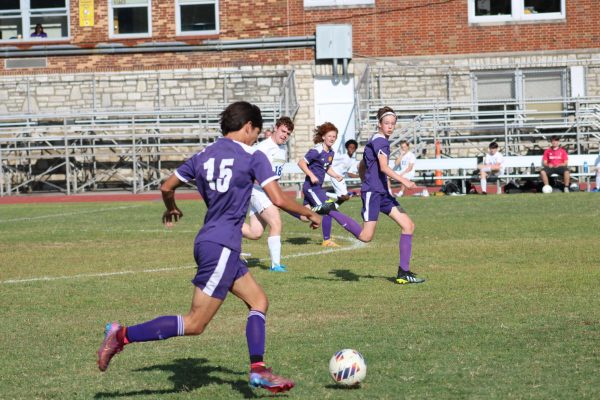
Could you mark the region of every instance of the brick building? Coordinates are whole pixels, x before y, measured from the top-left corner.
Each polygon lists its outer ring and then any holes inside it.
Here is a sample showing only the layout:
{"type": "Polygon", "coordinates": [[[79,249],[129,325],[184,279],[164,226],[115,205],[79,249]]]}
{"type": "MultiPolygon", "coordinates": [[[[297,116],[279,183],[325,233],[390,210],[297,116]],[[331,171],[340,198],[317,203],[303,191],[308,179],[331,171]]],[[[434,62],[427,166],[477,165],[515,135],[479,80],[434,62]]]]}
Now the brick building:
{"type": "MultiPolygon", "coordinates": [[[[292,145],[292,156],[297,159],[310,146],[311,128],[324,120],[333,120],[342,130],[343,138],[363,135],[374,128],[369,116],[383,102],[406,111],[407,129],[415,116],[443,106],[461,112],[487,112],[489,119],[519,110],[537,110],[567,120],[566,112],[574,108],[572,98],[587,99],[583,106],[593,109],[600,92],[600,10],[592,0],[361,0],[245,1],[185,0],[3,0],[0,9],[0,117],[54,113],[93,112],[112,110],[152,110],[206,107],[241,98],[260,103],[292,102],[293,107],[278,112],[293,112],[297,126],[292,145]],[[350,28],[350,56],[337,59],[318,59],[319,27],[332,25],[350,28]],[[47,38],[30,37],[37,24],[43,25],[47,38]]],[[[332,37],[331,46],[338,47],[339,35],[332,37]]],[[[472,130],[454,129],[458,136],[472,130]]],[[[514,153],[525,150],[515,146],[514,153]]]]}

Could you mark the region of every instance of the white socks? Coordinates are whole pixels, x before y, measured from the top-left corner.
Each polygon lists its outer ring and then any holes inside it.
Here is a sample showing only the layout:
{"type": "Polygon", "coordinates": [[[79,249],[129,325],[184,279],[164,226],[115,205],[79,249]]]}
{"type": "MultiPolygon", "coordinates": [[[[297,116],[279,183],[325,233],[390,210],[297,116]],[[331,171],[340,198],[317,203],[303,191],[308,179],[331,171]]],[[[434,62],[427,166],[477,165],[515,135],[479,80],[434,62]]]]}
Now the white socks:
{"type": "Polygon", "coordinates": [[[268,245],[271,259],[272,263],[272,266],[276,266],[281,264],[281,236],[269,236],[268,239],[268,245]]]}
{"type": "Polygon", "coordinates": [[[487,180],[485,179],[480,179],[481,191],[483,192],[487,192],[487,180]]]}

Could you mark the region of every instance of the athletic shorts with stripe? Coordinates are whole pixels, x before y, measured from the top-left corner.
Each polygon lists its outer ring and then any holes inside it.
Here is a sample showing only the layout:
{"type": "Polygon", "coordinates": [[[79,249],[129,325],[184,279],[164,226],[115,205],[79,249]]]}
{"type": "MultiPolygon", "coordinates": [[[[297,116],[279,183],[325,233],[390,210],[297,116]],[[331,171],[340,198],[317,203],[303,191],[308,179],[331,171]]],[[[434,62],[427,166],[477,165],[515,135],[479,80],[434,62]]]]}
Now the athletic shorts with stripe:
{"type": "Polygon", "coordinates": [[[240,252],[228,248],[219,244],[207,241],[196,243],[194,249],[194,256],[197,266],[197,271],[192,283],[206,294],[212,297],[224,300],[236,280],[242,277],[249,271],[246,262],[240,258],[240,252]]]}
{"type": "Polygon", "coordinates": [[[326,194],[325,190],[321,187],[317,186],[312,186],[314,187],[303,188],[304,199],[303,204],[306,205],[308,204],[312,207],[319,205],[326,202],[330,198],[326,194]]]}
{"type": "Polygon", "coordinates": [[[361,212],[362,217],[365,222],[372,221],[377,221],[380,212],[389,215],[393,208],[397,206],[401,213],[406,213],[404,209],[399,204],[396,199],[386,192],[383,193],[379,192],[367,192],[363,191],[361,194],[363,205],[361,212]]]}

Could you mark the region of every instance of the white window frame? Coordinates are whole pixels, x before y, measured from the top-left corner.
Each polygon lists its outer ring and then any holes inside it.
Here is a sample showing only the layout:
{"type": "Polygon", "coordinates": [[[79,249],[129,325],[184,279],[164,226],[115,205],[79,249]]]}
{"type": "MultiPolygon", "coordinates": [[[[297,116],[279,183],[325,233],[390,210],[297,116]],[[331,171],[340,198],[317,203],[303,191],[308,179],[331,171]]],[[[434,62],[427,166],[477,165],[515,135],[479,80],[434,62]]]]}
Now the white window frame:
{"type": "Polygon", "coordinates": [[[184,3],[181,2],[181,0],[176,0],[175,10],[176,16],[176,35],[180,36],[201,35],[212,35],[220,33],[219,12],[219,0],[188,0],[184,3]],[[181,5],[199,5],[201,4],[214,4],[215,8],[215,30],[184,31],[181,30],[181,5]]]}
{"type": "Polygon", "coordinates": [[[475,0],[468,0],[468,17],[469,23],[475,24],[484,23],[524,22],[529,22],[553,20],[566,20],[566,0],[561,0],[561,11],[554,13],[525,14],[525,0],[511,0],[511,6],[512,14],[500,15],[491,15],[475,16],[475,0]]]}
{"type": "MultiPolygon", "coordinates": [[[[528,76],[552,74],[560,75],[562,96],[560,98],[556,98],[556,102],[565,104],[570,95],[568,84],[569,76],[566,68],[549,68],[547,69],[520,69],[492,71],[475,71],[471,72],[473,108],[472,111],[477,112],[480,106],[493,105],[500,104],[506,101],[511,101],[516,105],[515,110],[508,110],[507,113],[517,117],[527,113],[527,104],[536,103],[536,99],[527,98],[525,87],[526,81],[528,76]],[[497,101],[483,100],[479,100],[478,86],[477,82],[478,78],[483,76],[500,77],[505,76],[513,81],[514,99],[498,99],[497,101]]],[[[481,121],[485,124],[485,119],[481,121]]]]}
{"type": "Polygon", "coordinates": [[[43,9],[41,8],[31,9],[31,0],[20,0],[20,9],[8,11],[4,13],[0,11],[0,16],[4,16],[8,18],[20,18],[23,29],[22,38],[13,39],[7,38],[0,39],[0,43],[6,42],[23,41],[39,41],[39,39],[30,37],[31,33],[29,30],[31,25],[32,11],[34,17],[41,15],[46,16],[65,16],[67,25],[67,36],[58,38],[46,38],[43,40],[62,41],[67,41],[71,39],[70,18],[70,0],[65,0],[65,8],[49,8],[43,9]]]}
{"type": "Polygon", "coordinates": [[[152,0],[146,0],[146,4],[137,4],[133,5],[125,4],[122,5],[118,4],[113,4],[119,0],[109,0],[108,4],[109,10],[109,14],[108,18],[109,24],[109,38],[146,38],[152,36],[152,0]],[[144,33],[122,34],[114,34],[114,8],[134,8],[136,7],[141,8],[146,7],[148,11],[147,17],[148,19],[148,32],[144,33]]]}
{"type": "Polygon", "coordinates": [[[375,5],[375,0],[304,0],[304,8],[332,7],[342,7],[365,6],[371,6],[375,5]]]}

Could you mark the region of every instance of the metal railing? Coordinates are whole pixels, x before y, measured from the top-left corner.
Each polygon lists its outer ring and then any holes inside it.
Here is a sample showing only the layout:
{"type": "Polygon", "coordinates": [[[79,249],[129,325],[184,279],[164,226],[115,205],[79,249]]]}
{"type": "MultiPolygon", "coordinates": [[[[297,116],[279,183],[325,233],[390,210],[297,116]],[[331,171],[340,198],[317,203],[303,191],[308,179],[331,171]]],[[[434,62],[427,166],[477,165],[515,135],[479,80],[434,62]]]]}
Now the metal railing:
{"type": "Polygon", "coordinates": [[[555,134],[564,138],[563,143],[574,155],[598,150],[600,139],[600,96],[587,98],[529,99],[524,103],[506,101],[473,103],[414,101],[409,102],[398,99],[377,99],[361,100],[364,106],[360,123],[363,141],[377,129],[376,111],[383,105],[389,105],[395,110],[398,117],[396,132],[391,139],[393,145],[404,137],[415,144],[420,144],[427,155],[432,157],[436,140],[443,144],[444,155],[449,157],[470,156],[484,153],[488,143],[494,140],[499,142],[507,155],[525,155],[539,150],[539,141],[545,146],[550,136],[555,134]]]}

